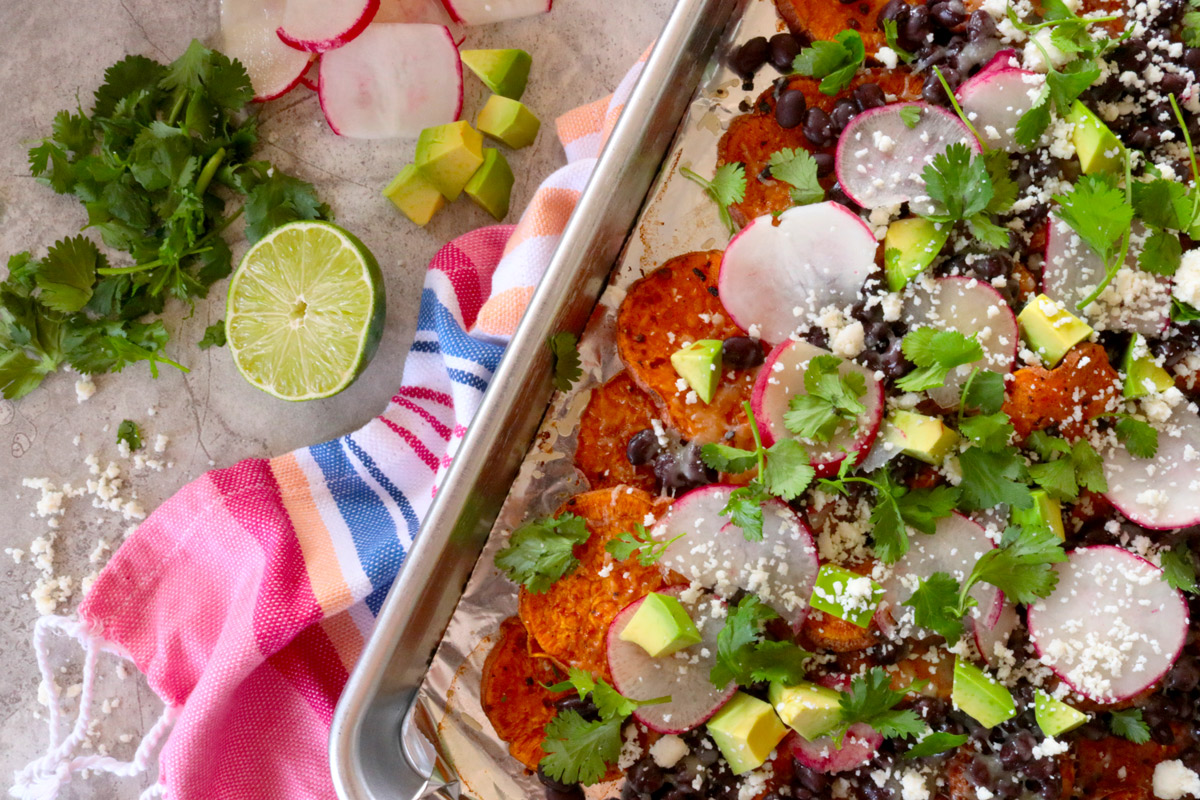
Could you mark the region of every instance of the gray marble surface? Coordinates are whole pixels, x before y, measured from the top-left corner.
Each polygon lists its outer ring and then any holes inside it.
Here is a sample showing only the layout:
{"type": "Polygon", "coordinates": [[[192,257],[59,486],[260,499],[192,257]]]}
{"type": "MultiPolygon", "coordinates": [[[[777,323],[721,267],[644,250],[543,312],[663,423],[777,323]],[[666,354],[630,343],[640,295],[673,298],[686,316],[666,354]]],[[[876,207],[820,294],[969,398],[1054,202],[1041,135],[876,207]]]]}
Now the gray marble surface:
{"type": "MultiPolygon", "coordinates": [[[[7,789],[12,773],[47,747],[46,709],[38,703],[39,678],[30,641],[38,613],[30,594],[42,572],[30,561],[30,543],[48,533],[47,519],[36,515],[40,490],[21,486],[24,478],[46,478],[54,485],[86,483],[88,455],[95,454],[101,467],[116,461],[126,483],[121,495],[150,510],[185,483],[212,467],[224,467],[246,457],[270,455],[351,431],[383,407],[398,382],[415,319],[424,266],[442,242],[491,220],[466,199],[447,208],[425,229],[416,228],[394,210],[378,191],[412,155],[412,142],[342,140],[327,130],[313,93],[301,88],[263,108],[264,157],[314,183],[341,223],[361,237],[385,268],[388,300],[387,326],[378,355],[358,382],[336,398],[299,405],[285,404],[256,391],[238,376],[225,349],[196,350],[203,327],[223,317],[224,281],[189,315],[186,308],[169,308],[170,355],[192,369],[186,376],[167,368],[156,381],[141,364],[94,380],[98,391],[86,402],[77,402],[74,374],[56,373],[31,395],[15,403],[0,400],[0,549],[26,552],[18,564],[10,553],[0,556],[0,777],[7,789]],[[164,452],[147,454],[162,463],[160,472],[119,456],[114,431],[123,418],[140,423],[151,445],[159,434],[170,438],[164,452]]],[[[0,260],[26,248],[39,255],[58,238],[74,234],[86,221],[81,205],[35,183],[28,175],[25,153],[30,142],[47,132],[54,113],[81,98],[86,108],[106,66],[132,52],[170,61],[195,37],[211,41],[217,30],[217,0],[41,0],[35,3],[0,0],[0,29],[6,33],[0,65],[0,260]]],[[[522,209],[541,178],[565,161],[551,124],[555,116],[612,88],[661,27],[671,0],[558,0],[551,15],[468,31],[465,47],[521,47],[534,53],[534,70],[525,100],[546,124],[535,146],[511,156],[516,182],[513,209],[522,209]]],[[[101,540],[117,547],[130,523],[118,513],[92,507],[89,496],[65,500],[52,561],[53,574],[73,579],[72,595],[58,606],[59,613],[71,613],[82,596],[80,582],[108,558],[101,540]]],[[[122,678],[107,661],[97,691],[100,721],[93,742],[126,759],[162,707],[137,673],[122,678]]],[[[74,780],[59,797],[133,799],[152,779],[122,780],[94,776],[74,780]]],[[[57,682],[66,692],[80,677],[74,648],[55,648],[57,682]]],[[[486,96],[486,89],[468,74],[465,107],[469,119],[486,96]]],[[[78,702],[67,699],[68,717],[74,714],[78,702]]],[[[233,241],[236,258],[245,244],[233,241]]]]}

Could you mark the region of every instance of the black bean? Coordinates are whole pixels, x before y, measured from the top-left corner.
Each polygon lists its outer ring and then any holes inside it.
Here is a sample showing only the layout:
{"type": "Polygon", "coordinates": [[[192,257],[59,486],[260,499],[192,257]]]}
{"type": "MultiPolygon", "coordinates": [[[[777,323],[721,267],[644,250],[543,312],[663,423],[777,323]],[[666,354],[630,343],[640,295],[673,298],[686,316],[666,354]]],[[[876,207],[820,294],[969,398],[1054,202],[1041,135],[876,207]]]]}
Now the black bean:
{"type": "Polygon", "coordinates": [[[934,24],[946,29],[952,29],[962,24],[967,16],[961,0],[948,0],[945,2],[941,2],[933,6],[930,13],[930,17],[934,24]]]}
{"type": "Polygon", "coordinates": [[[633,787],[631,783],[627,782],[623,785],[619,800],[650,800],[651,796],[641,794],[633,787]]]}
{"type": "Polygon", "coordinates": [[[806,110],[803,122],[803,131],[807,139],[816,147],[827,147],[835,142],[836,136],[829,114],[819,108],[813,107],[806,110]]]}
{"type": "Polygon", "coordinates": [[[825,791],[829,783],[829,779],[826,774],[796,763],[793,779],[800,787],[814,793],[820,793],[825,791]]]}
{"type": "Polygon", "coordinates": [[[883,22],[888,20],[896,22],[898,28],[902,28],[907,21],[911,9],[905,0],[890,0],[881,10],[877,16],[877,26],[882,30],[884,26],[883,22]]]}
{"type": "MultiPolygon", "coordinates": [[[[881,346],[886,347],[890,342],[890,328],[886,323],[879,321],[867,322],[864,326],[864,345],[866,349],[873,350],[879,349],[881,346]]],[[[879,661],[880,664],[894,663],[895,662],[879,661]]]]}
{"type": "Polygon", "coordinates": [[[1146,150],[1154,147],[1161,143],[1162,139],[1162,135],[1165,131],[1164,127],[1156,125],[1140,125],[1131,132],[1128,137],[1129,144],[1140,150],[1146,150]]]}
{"type": "MultiPolygon", "coordinates": [[[[944,88],[941,82],[936,74],[931,74],[925,78],[922,89],[922,98],[931,104],[947,106],[950,104],[944,88]]],[[[955,70],[943,70],[942,74],[952,91],[958,86],[959,76],[955,70]]]]}
{"type": "Polygon", "coordinates": [[[1006,770],[1015,771],[1027,761],[1031,760],[1036,740],[1033,734],[1028,731],[1021,731],[1002,745],[999,756],[1001,764],[1006,770]]]}
{"type": "Polygon", "coordinates": [[[573,785],[564,790],[548,787],[545,788],[545,796],[547,800],[584,800],[585,794],[581,785],[573,785]]]}
{"type": "Polygon", "coordinates": [[[725,339],[722,345],[722,361],[725,366],[735,370],[748,369],[762,364],[764,360],[761,341],[755,338],[738,336],[725,339]]]}
{"type": "Polygon", "coordinates": [[[778,99],[775,110],[775,117],[778,124],[785,129],[795,128],[805,120],[807,103],[803,92],[799,90],[786,90],[778,99]]]}
{"type": "Polygon", "coordinates": [[[884,91],[876,84],[872,83],[866,83],[859,86],[854,90],[853,95],[858,104],[863,111],[883,106],[887,101],[884,91]]]}
{"type": "Polygon", "coordinates": [[[578,783],[571,784],[559,782],[545,773],[540,765],[537,770],[537,778],[547,790],[547,796],[552,791],[557,792],[564,796],[577,796],[572,793],[578,791],[578,797],[582,797],[582,790],[578,783]]]}
{"type": "Polygon", "coordinates": [[[928,6],[918,5],[910,9],[908,17],[903,27],[899,29],[901,46],[909,50],[915,50],[926,44],[930,30],[930,12],[928,6]]]}
{"type": "Polygon", "coordinates": [[[578,713],[587,721],[594,721],[599,719],[599,712],[590,694],[585,698],[581,698],[576,694],[572,694],[560,699],[555,702],[556,710],[560,712],[570,711],[574,711],[578,713]]]}
{"type": "Polygon", "coordinates": [[[1185,65],[1195,73],[1200,74],[1200,47],[1189,47],[1185,52],[1183,61],[1185,65]]]}
{"type": "Polygon", "coordinates": [[[743,44],[736,52],[731,60],[731,66],[735,73],[744,80],[751,80],[757,71],[766,63],[769,55],[769,46],[766,38],[761,36],[752,38],[743,44]]]}
{"type": "Polygon", "coordinates": [[[688,800],[696,796],[691,789],[691,784],[683,786],[675,786],[662,795],[661,800],[688,800]]]}
{"type": "Polygon", "coordinates": [[[816,164],[818,177],[825,177],[832,173],[835,167],[835,160],[833,155],[828,153],[817,153],[812,156],[816,164]]]}
{"type": "Polygon", "coordinates": [[[647,794],[652,794],[662,787],[665,781],[664,771],[652,760],[648,758],[642,758],[626,771],[626,781],[633,786],[636,791],[647,794]]]}
{"type": "Polygon", "coordinates": [[[860,114],[860,110],[856,102],[851,99],[843,99],[836,102],[830,114],[830,119],[833,125],[834,131],[839,135],[856,115],[860,114]]]}
{"type": "Polygon", "coordinates": [[[835,184],[827,191],[827,199],[845,206],[852,211],[858,211],[862,208],[846,194],[839,184],[835,184]]]}
{"type": "Polygon", "coordinates": [[[653,429],[648,428],[635,433],[629,440],[626,450],[627,459],[634,467],[650,463],[658,456],[660,449],[657,435],[653,429]]]}
{"type": "Polygon", "coordinates": [[[1164,688],[1172,691],[1191,692],[1200,684],[1200,671],[1194,658],[1186,657],[1179,660],[1164,679],[1164,688]]]}
{"type": "Polygon", "coordinates": [[[1184,91],[1188,83],[1187,79],[1184,75],[1177,73],[1165,73],[1159,81],[1158,89],[1160,93],[1178,95],[1184,91]]]}
{"type": "Polygon", "coordinates": [[[1150,730],[1150,734],[1151,738],[1155,743],[1166,746],[1175,744],[1175,735],[1171,726],[1165,722],[1161,724],[1152,726],[1150,730]]]}
{"type": "Polygon", "coordinates": [[[996,23],[989,13],[983,9],[979,9],[971,14],[967,26],[968,34],[971,41],[978,41],[994,37],[997,32],[996,23]]]}
{"type": "Polygon", "coordinates": [[[769,41],[769,61],[780,72],[791,73],[794,60],[802,48],[796,38],[790,33],[785,32],[773,35],[769,41]]]}

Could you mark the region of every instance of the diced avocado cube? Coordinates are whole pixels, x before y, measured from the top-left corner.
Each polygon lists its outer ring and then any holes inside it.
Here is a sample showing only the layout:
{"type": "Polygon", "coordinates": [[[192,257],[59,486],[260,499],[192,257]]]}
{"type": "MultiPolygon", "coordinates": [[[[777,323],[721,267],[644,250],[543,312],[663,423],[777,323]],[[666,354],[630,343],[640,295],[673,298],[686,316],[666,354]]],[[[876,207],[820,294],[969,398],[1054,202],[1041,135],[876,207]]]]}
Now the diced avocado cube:
{"type": "Polygon", "coordinates": [[[1040,689],[1035,689],[1035,699],[1034,703],[1035,719],[1039,727],[1046,736],[1055,737],[1076,729],[1085,723],[1089,719],[1088,715],[1064,703],[1053,698],[1040,689]]]}
{"type": "Polygon", "coordinates": [[[415,165],[411,164],[404,167],[381,193],[386,197],[415,224],[423,226],[429,222],[436,213],[444,207],[445,199],[435,186],[422,176],[415,165]]]}
{"type": "Polygon", "coordinates": [[[520,149],[533,143],[540,128],[540,121],[520,102],[495,93],[488,100],[479,113],[477,120],[477,126],[480,132],[514,149],[520,149]]]}
{"type": "Polygon", "coordinates": [[[1093,332],[1091,327],[1068,311],[1061,305],[1043,294],[1039,294],[1027,304],[1018,316],[1018,322],[1027,342],[1049,366],[1055,365],[1074,345],[1087,339],[1093,332]]]}
{"type": "Polygon", "coordinates": [[[919,217],[896,220],[889,225],[884,240],[884,263],[889,291],[900,292],[913,277],[929,266],[939,253],[947,240],[951,226],[947,224],[936,223],[919,217]]]}
{"type": "Polygon", "coordinates": [[[483,163],[483,140],[481,134],[464,121],[459,121],[425,129],[420,133],[416,147],[415,164],[422,176],[438,189],[445,199],[452,202],[458,197],[470,179],[483,163]]]}
{"type": "Polygon", "coordinates": [[[806,681],[790,687],[773,680],[769,687],[768,697],[780,719],[804,739],[812,741],[826,734],[841,721],[840,692],[806,681]]]}
{"type": "Polygon", "coordinates": [[[622,640],[639,645],[653,658],[672,654],[701,641],[701,634],[680,601],[674,596],[651,593],[646,596],[618,636],[622,640]]]}
{"type": "Polygon", "coordinates": [[[905,410],[899,409],[891,413],[886,441],[899,449],[902,453],[933,465],[940,465],[946,456],[955,448],[960,438],[956,431],[947,426],[940,417],[929,416],[905,410]]]}
{"type": "Polygon", "coordinates": [[[1135,333],[1130,342],[1122,361],[1122,369],[1125,374],[1123,395],[1127,398],[1136,398],[1167,390],[1175,385],[1173,378],[1164,368],[1155,363],[1154,357],[1150,352],[1143,337],[1135,333]]]}
{"type": "Polygon", "coordinates": [[[519,49],[493,49],[491,50],[463,50],[460,54],[463,63],[494,93],[518,101],[525,90],[532,62],[530,53],[519,49]]]}
{"type": "Polygon", "coordinates": [[[954,707],[969,715],[985,727],[991,728],[1015,716],[1017,712],[1014,701],[1009,691],[982,670],[960,657],[956,657],[952,693],[952,700],[954,707]]]}
{"type": "Polygon", "coordinates": [[[770,704],[743,692],[739,691],[706,723],[707,730],[727,762],[733,775],[743,774],[762,765],[786,734],[787,729],[778,717],[770,704]]]}
{"type": "Polygon", "coordinates": [[[1075,100],[1065,120],[1074,125],[1073,139],[1082,172],[1088,174],[1103,172],[1115,173],[1121,171],[1123,164],[1123,146],[1111,129],[1080,101],[1075,100]]]}
{"type": "Polygon", "coordinates": [[[514,177],[506,158],[495,148],[484,148],[484,163],[469,180],[464,189],[465,193],[497,220],[502,220],[508,213],[514,177]]]}
{"type": "Polygon", "coordinates": [[[1061,502],[1050,496],[1045,490],[1037,489],[1030,492],[1033,502],[1030,507],[1023,509],[1012,507],[1010,514],[1011,521],[1015,524],[1030,530],[1049,530],[1065,542],[1065,531],[1062,519],[1061,502]]]}
{"type": "Polygon", "coordinates": [[[825,564],[820,567],[809,603],[812,607],[863,628],[868,628],[878,604],[884,593],[883,588],[869,577],[861,575],[833,564],[825,564]]]}
{"type": "Polygon", "coordinates": [[[670,358],[671,363],[677,373],[696,393],[700,400],[707,404],[711,402],[720,379],[722,368],[722,340],[700,340],[673,353],[670,358]]]}

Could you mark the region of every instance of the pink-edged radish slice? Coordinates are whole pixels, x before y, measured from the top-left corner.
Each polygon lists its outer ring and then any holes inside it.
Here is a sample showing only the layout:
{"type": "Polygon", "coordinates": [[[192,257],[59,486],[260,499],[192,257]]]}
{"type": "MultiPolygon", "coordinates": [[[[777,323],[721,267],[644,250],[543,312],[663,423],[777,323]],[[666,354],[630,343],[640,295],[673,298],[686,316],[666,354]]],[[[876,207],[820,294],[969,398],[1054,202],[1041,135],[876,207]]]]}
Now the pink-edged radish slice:
{"type": "Polygon", "coordinates": [[[975,367],[1003,374],[1009,372],[1015,363],[1020,342],[1017,320],[1006,300],[990,285],[968,277],[945,277],[933,280],[914,282],[906,295],[902,317],[911,329],[928,326],[943,330],[957,331],[966,336],[976,335],[984,354],[984,359],[956,368],[948,374],[943,386],[928,390],[929,397],[945,409],[958,405],[962,385],[975,367]]]}
{"type": "Polygon", "coordinates": [[[809,324],[809,318],[828,306],[843,307],[856,303],[864,283],[874,270],[878,243],[868,226],[856,215],[838,203],[828,202],[791,208],[776,218],[768,214],[753,220],[730,241],[723,256],[718,280],[720,301],[737,325],[772,344],[784,342],[798,327],[809,324]]]}
{"type": "Polygon", "coordinates": [[[1068,311],[1084,318],[1096,330],[1129,331],[1157,337],[1169,325],[1171,304],[1171,278],[1141,271],[1137,267],[1138,258],[1149,232],[1138,219],[1132,224],[1130,244],[1125,263],[1099,298],[1080,311],[1076,305],[1088,296],[1106,275],[1105,263],[1096,252],[1078,236],[1066,222],[1051,213],[1043,271],[1043,291],[1049,297],[1063,304],[1068,311]]]}
{"type": "Polygon", "coordinates": [[[1020,152],[1025,151],[1017,143],[1015,134],[1018,121],[1033,105],[1045,83],[1045,75],[1014,67],[986,68],[959,87],[956,95],[964,112],[975,127],[983,141],[988,147],[1020,152]]]}
{"type": "Polygon", "coordinates": [[[299,83],[314,92],[318,90],[319,72],[319,59],[314,59],[306,70],[302,75],[299,83]]]}
{"type": "Polygon", "coordinates": [[[444,25],[449,28],[456,44],[460,46],[465,38],[465,28],[460,22],[452,18],[440,0],[380,0],[380,6],[373,23],[396,23],[444,25]]]}
{"type": "MultiPolygon", "coordinates": [[[[787,341],[777,346],[768,356],[759,374],[752,392],[752,405],[765,445],[769,446],[779,439],[796,438],[787,428],[784,421],[792,398],[806,394],[804,380],[807,366],[815,357],[832,354],[805,341],[787,341]]],[[[842,376],[852,372],[861,374],[866,384],[866,394],[859,398],[865,409],[852,426],[843,425],[828,443],[802,441],[808,451],[812,465],[820,478],[835,474],[849,452],[859,457],[871,448],[879,431],[885,408],[883,383],[876,379],[873,371],[847,360],[842,360],[838,370],[842,376]]]]}
{"type": "Polygon", "coordinates": [[[896,103],[869,110],[856,116],[841,134],[834,158],[839,185],[854,202],[868,209],[910,202],[928,202],[921,171],[951,144],[961,142],[978,153],[981,148],[970,131],[954,113],[943,108],[923,103],[896,103]],[[907,106],[920,109],[919,122],[910,129],[901,113],[907,106]]]}
{"type": "Polygon", "coordinates": [[[1175,662],[1185,643],[1189,624],[1188,606],[1182,594],[1164,580],[1162,570],[1138,555],[1109,544],[1075,549],[1064,562],[1054,565],[1060,579],[1052,595],[1028,607],[1029,635],[1041,661],[1079,693],[1097,702],[1110,703],[1131,698],[1157,683],[1175,662]]]}
{"type": "MultiPolygon", "coordinates": [[[[912,609],[904,605],[921,582],[937,572],[948,573],[961,584],[983,554],[996,546],[983,527],[966,516],[956,513],[938,520],[934,534],[914,533],[909,535],[910,547],[907,553],[895,563],[880,583],[885,592],[880,604],[892,618],[902,636],[907,639],[914,627],[912,609]]],[[[971,619],[992,626],[999,620],[1003,605],[1003,593],[991,584],[979,583],[970,590],[978,605],[971,609],[971,619]]]]}
{"type": "Polygon", "coordinates": [[[377,23],[371,26],[348,45],[321,55],[319,99],[329,125],[338,135],[367,139],[417,136],[422,129],[458,120],[462,108],[463,86],[461,61],[450,30],[443,26],[422,24],[377,23]]]}
{"type": "Polygon", "coordinates": [[[1158,450],[1152,458],[1139,458],[1129,453],[1124,445],[1115,442],[1102,451],[1104,472],[1108,487],[1105,496],[1126,518],[1146,528],[1163,530],[1187,527],[1200,523],[1200,439],[1200,418],[1182,402],[1165,422],[1154,424],[1158,431],[1158,450]]]}
{"type": "Polygon", "coordinates": [[[724,688],[714,687],[709,679],[710,672],[717,660],[717,638],[725,622],[725,602],[712,595],[689,597],[693,593],[670,588],[661,593],[677,595],[700,632],[702,641],[668,656],[652,658],[640,645],[622,640],[619,636],[645,598],[637,600],[619,612],[610,625],[607,636],[607,656],[614,687],[625,697],[636,701],[671,696],[670,702],[641,707],[633,713],[638,721],[655,731],[666,734],[679,734],[691,730],[706,721],[727,702],[738,689],[733,680],[724,688]]]}
{"type": "Polygon", "coordinates": [[[840,749],[836,747],[832,738],[825,736],[809,741],[793,732],[785,744],[797,762],[803,766],[822,773],[831,774],[853,770],[866,765],[876,756],[883,741],[883,736],[865,723],[857,723],[849,727],[842,741],[840,749]]]}
{"type": "Polygon", "coordinates": [[[653,527],[651,534],[656,541],[669,541],[681,534],[685,534],[668,547],[659,564],[663,570],[672,570],[725,598],[731,598],[739,589],[754,593],[795,629],[803,623],[819,566],[816,547],[810,530],[803,520],[783,502],[773,500],[763,504],[764,520],[762,541],[746,541],[741,529],[721,513],[736,486],[714,485],[699,488],[680,497],[653,527]]]}
{"type": "Polygon", "coordinates": [[[451,17],[467,26],[491,24],[513,19],[523,18],[551,11],[553,0],[442,0],[451,17]]]}
{"type": "Polygon", "coordinates": [[[254,92],[254,101],[263,102],[282,96],[299,84],[313,56],[288,46],[279,37],[276,32],[283,19],[286,0],[222,0],[220,5],[221,35],[220,49],[230,57],[239,60],[247,70],[254,92]]]}
{"type": "Polygon", "coordinates": [[[1013,633],[1020,624],[1020,620],[1015,605],[1005,598],[1002,602],[1001,610],[991,626],[980,620],[972,620],[972,630],[976,646],[988,666],[995,668],[1001,663],[997,647],[1006,647],[1013,633]]]}
{"type": "Polygon", "coordinates": [[[363,32],[375,17],[381,0],[287,0],[281,25],[277,30],[277,34],[287,45],[306,52],[321,53],[346,45],[363,32]]]}

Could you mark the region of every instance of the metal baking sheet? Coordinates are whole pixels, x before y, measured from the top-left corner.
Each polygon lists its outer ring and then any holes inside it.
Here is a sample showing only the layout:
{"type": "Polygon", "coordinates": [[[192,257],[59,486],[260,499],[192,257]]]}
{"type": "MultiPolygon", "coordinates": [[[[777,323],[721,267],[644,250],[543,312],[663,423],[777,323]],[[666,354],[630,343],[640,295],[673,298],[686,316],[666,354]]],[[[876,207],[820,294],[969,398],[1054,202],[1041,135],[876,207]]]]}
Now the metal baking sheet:
{"type": "MultiPolygon", "coordinates": [[[[377,630],[345,689],[332,725],[330,751],[335,787],[345,800],[470,796],[482,800],[507,800],[541,795],[541,790],[496,737],[479,706],[479,670],[500,621],[516,611],[515,588],[492,566],[492,555],[505,539],[489,531],[508,532],[526,517],[546,514],[586,485],[573,466],[575,428],[592,389],[621,369],[612,338],[615,315],[628,285],[666,259],[688,251],[723,247],[728,238],[704,192],[678,175],[680,165],[711,175],[717,141],[728,122],[763,85],[748,93],[723,63],[729,48],[753,35],[772,35],[780,26],[771,0],[679,0],[612,135],[549,268],[497,372],[473,425],[430,511],[409,561],[382,609],[377,630]],[[580,346],[585,375],[568,394],[551,397],[551,363],[544,339],[555,331],[585,329],[580,346]]],[[[588,796],[603,797],[605,787],[593,787],[588,796]]]]}

